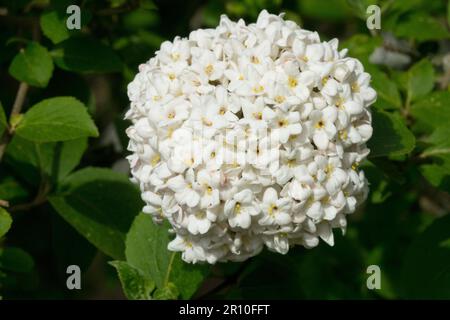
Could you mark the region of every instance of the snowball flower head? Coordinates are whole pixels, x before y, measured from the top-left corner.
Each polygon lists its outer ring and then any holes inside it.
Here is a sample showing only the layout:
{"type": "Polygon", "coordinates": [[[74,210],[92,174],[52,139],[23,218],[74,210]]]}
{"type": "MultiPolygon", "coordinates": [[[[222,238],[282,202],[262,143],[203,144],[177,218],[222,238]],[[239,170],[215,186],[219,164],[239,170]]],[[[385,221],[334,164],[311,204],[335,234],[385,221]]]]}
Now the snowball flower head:
{"type": "Polygon", "coordinates": [[[370,153],[365,144],[372,135],[370,105],[376,100],[376,92],[369,86],[370,78],[359,61],[346,55],[347,50],[338,51],[338,41],[321,42],[317,33],[302,29],[296,24],[263,10],[255,23],[246,25],[242,19],[235,23],[222,15],[218,28],[195,30],[187,37],[164,42],[154,58],[139,66],[139,72],[127,88],[131,106],[125,117],[133,123],[126,131],[130,139],[128,149],[132,154],[128,157],[133,181],[139,185],[145,202],[143,212],[151,215],[156,223],[168,220],[174,237],[167,249],[182,252],[182,258],[188,262],[241,261],[258,254],[264,247],[285,255],[292,246],[316,247],[321,239],[330,245],[334,244],[332,228],[346,229],[346,219],[368,195],[367,179],[357,165],[370,153]]]}

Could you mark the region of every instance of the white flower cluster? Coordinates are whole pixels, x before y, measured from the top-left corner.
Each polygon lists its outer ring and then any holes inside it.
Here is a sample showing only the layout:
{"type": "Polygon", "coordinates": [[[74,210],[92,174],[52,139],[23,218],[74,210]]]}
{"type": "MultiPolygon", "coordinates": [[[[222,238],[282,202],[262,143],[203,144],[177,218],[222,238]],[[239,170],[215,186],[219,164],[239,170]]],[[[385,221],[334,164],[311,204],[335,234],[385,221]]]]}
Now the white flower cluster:
{"type": "Polygon", "coordinates": [[[175,38],[173,42],[165,41],[154,57],[139,67],[139,72],[127,88],[131,106],[125,117],[134,123],[126,130],[130,140],[128,150],[133,153],[128,157],[134,182],[139,183],[145,203],[144,212],[152,215],[155,222],[168,220],[175,237],[168,249],[182,252],[183,259],[188,262],[242,261],[259,253],[265,245],[270,250],[284,254],[295,244],[310,248],[317,246],[320,238],[330,245],[334,244],[332,228],[346,229],[346,218],[368,194],[367,180],[357,165],[370,153],[365,144],[372,135],[370,105],[376,100],[376,92],[369,86],[370,78],[359,61],[346,56],[347,50],[338,51],[338,41],[321,42],[317,33],[302,29],[295,23],[262,10],[256,23],[246,25],[242,19],[235,23],[222,15],[218,28],[194,30],[187,38],[175,38]]]}

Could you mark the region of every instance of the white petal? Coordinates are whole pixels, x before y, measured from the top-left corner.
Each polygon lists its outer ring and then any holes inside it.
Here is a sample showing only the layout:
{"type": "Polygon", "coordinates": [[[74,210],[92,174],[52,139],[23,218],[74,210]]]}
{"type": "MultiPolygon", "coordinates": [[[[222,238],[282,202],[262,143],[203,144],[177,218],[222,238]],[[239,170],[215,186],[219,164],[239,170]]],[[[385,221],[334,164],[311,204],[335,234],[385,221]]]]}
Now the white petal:
{"type": "Polygon", "coordinates": [[[316,130],[313,137],[314,144],[316,145],[318,149],[322,150],[326,150],[328,146],[329,140],[328,141],[328,136],[325,132],[324,130],[316,130]]]}
{"type": "Polygon", "coordinates": [[[318,225],[317,231],[321,239],[331,246],[335,245],[334,244],[334,238],[332,230],[329,224],[330,223],[322,223],[318,225]]]}
{"type": "Polygon", "coordinates": [[[315,202],[310,206],[311,207],[307,209],[306,214],[308,216],[315,220],[319,219],[323,216],[323,212],[322,207],[319,202],[315,202]]]}
{"type": "Polygon", "coordinates": [[[276,222],[280,225],[286,225],[290,223],[291,221],[291,217],[288,213],[282,212],[276,214],[276,222]]]}
{"type": "Polygon", "coordinates": [[[192,190],[186,194],[187,199],[185,199],[186,203],[189,207],[194,207],[198,204],[200,200],[200,196],[194,191],[192,190]]]}
{"type": "Polygon", "coordinates": [[[273,188],[268,188],[264,193],[263,198],[263,202],[270,205],[270,204],[274,204],[278,199],[278,195],[276,190],[273,188]]]}

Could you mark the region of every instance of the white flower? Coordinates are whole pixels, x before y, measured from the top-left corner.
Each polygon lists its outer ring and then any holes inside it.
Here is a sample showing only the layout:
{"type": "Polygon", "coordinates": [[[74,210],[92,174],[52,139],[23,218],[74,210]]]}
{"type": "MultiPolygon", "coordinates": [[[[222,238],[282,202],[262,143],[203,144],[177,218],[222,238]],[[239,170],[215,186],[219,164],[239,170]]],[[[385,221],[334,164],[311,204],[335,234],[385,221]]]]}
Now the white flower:
{"type": "Polygon", "coordinates": [[[339,228],[344,232],[347,225],[346,215],[353,213],[368,195],[368,183],[359,165],[370,153],[365,144],[372,136],[370,105],[376,100],[376,93],[370,85],[370,78],[359,61],[346,56],[346,49],[338,51],[338,40],[322,42],[317,33],[302,29],[292,21],[285,21],[282,15],[273,15],[264,10],[260,14],[256,23],[246,25],[244,21],[233,22],[223,14],[216,29],[201,29],[191,32],[188,38],[177,37],[172,41],[164,41],[154,57],[139,66],[139,73],[127,87],[131,106],[124,117],[133,123],[126,131],[130,140],[128,146],[132,181],[139,185],[144,203],[141,211],[151,215],[155,222],[168,221],[175,236],[168,246],[169,250],[182,252],[182,260],[190,263],[205,262],[242,261],[260,253],[265,248],[285,255],[295,244],[313,249],[321,239],[330,245],[334,245],[333,228],[339,228]]]}
{"type": "Polygon", "coordinates": [[[311,113],[310,117],[312,124],[313,137],[312,137],[315,144],[319,149],[324,150],[328,148],[328,145],[331,139],[333,139],[337,132],[337,130],[335,126],[335,122],[337,118],[337,111],[335,107],[329,106],[322,110],[315,110],[311,113]]]}
{"type": "Polygon", "coordinates": [[[291,135],[299,135],[302,131],[302,127],[300,123],[300,116],[299,112],[284,112],[280,110],[276,110],[276,116],[271,120],[270,126],[272,129],[272,133],[273,137],[277,137],[281,143],[286,143],[291,135]]]}
{"type": "Polygon", "coordinates": [[[200,170],[197,175],[197,182],[195,188],[200,193],[201,197],[200,204],[201,208],[209,208],[217,206],[220,202],[219,191],[218,189],[220,184],[220,172],[218,171],[213,172],[205,170],[200,170]]]}
{"type": "Polygon", "coordinates": [[[228,200],[225,204],[224,213],[228,218],[229,225],[233,228],[239,227],[245,229],[249,228],[251,224],[251,217],[257,215],[259,211],[255,202],[253,198],[253,194],[250,189],[245,189],[240,192],[234,195],[232,199],[228,200]]]}
{"type": "Polygon", "coordinates": [[[190,47],[188,41],[179,38],[175,38],[174,42],[166,41],[162,43],[159,52],[157,52],[157,56],[160,61],[165,64],[170,64],[184,62],[190,57],[190,47]]]}
{"type": "Polygon", "coordinates": [[[200,195],[194,189],[194,185],[195,183],[194,178],[194,174],[192,170],[188,170],[185,177],[178,175],[174,177],[169,179],[167,183],[168,188],[175,193],[175,197],[179,204],[181,205],[185,204],[189,207],[196,207],[200,200],[200,195]]]}
{"type": "Polygon", "coordinates": [[[204,248],[200,244],[194,243],[190,240],[183,237],[178,234],[175,239],[170,242],[167,249],[174,251],[182,251],[182,257],[186,262],[190,262],[195,263],[198,261],[202,261],[206,260],[206,256],[204,248]]]}
{"type": "Polygon", "coordinates": [[[263,201],[261,207],[264,214],[262,218],[257,222],[261,225],[278,225],[282,226],[290,223],[292,218],[290,213],[291,205],[291,198],[278,198],[277,192],[274,188],[269,188],[264,192],[263,201]]]}
{"type": "Polygon", "coordinates": [[[201,234],[205,234],[210,229],[211,225],[217,218],[216,214],[209,210],[198,210],[188,216],[188,224],[187,228],[190,233],[194,235],[201,234]]]}
{"type": "Polygon", "coordinates": [[[192,64],[192,69],[200,75],[204,77],[210,81],[218,80],[223,74],[225,67],[225,62],[219,61],[215,56],[213,52],[207,51],[202,51],[202,55],[197,61],[197,62],[192,64]]]}

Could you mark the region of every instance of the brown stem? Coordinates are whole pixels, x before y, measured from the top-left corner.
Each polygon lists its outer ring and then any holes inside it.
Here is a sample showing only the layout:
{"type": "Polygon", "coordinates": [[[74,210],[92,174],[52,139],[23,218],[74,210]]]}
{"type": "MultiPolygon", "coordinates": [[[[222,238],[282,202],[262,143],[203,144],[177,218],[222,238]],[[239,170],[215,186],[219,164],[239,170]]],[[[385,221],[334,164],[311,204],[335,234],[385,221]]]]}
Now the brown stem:
{"type": "Polygon", "coordinates": [[[47,201],[46,197],[39,197],[41,198],[36,198],[32,201],[28,203],[20,204],[13,206],[10,207],[8,211],[10,212],[25,211],[29,210],[42,204],[46,202],[47,201]]]}
{"type": "Polygon", "coordinates": [[[11,111],[11,116],[9,117],[16,115],[20,113],[22,108],[29,88],[28,84],[21,82],[18,90],[14,104],[11,111]]]}
{"type": "MultiPolygon", "coordinates": [[[[27,83],[21,82],[17,93],[15,101],[13,105],[10,117],[11,120],[11,117],[20,113],[24,103],[27,92],[29,87],[27,83]]],[[[7,146],[10,141],[11,141],[13,134],[14,128],[12,128],[8,126],[0,139],[0,162],[1,162],[7,146]]]]}
{"type": "Polygon", "coordinates": [[[0,200],[0,207],[4,207],[5,208],[9,207],[9,202],[5,200],[0,200]]]}
{"type": "Polygon", "coordinates": [[[50,187],[46,179],[42,179],[39,189],[39,190],[36,196],[31,202],[22,204],[15,205],[10,207],[8,211],[11,212],[22,211],[26,211],[33,208],[41,205],[47,201],[47,194],[49,191],[50,187]]]}

